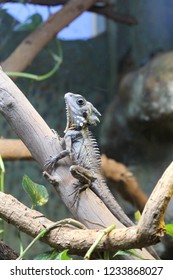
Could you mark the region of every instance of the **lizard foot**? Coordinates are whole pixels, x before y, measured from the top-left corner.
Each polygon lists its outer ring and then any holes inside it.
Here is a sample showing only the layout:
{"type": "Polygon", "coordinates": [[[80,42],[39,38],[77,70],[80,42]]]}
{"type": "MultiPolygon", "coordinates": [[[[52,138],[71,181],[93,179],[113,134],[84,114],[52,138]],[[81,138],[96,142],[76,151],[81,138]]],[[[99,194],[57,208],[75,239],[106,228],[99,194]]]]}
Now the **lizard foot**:
{"type": "Polygon", "coordinates": [[[47,172],[45,171],[44,170],[43,175],[51,184],[55,185],[59,185],[59,183],[56,176],[51,175],[47,172]]]}
{"type": "Polygon", "coordinates": [[[57,161],[57,156],[50,156],[50,158],[46,160],[45,165],[44,163],[44,167],[46,168],[47,171],[48,169],[51,170],[55,169],[57,161]]]}
{"type": "Polygon", "coordinates": [[[80,166],[76,165],[72,165],[70,168],[70,173],[71,171],[72,176],[78,180],[78,182],[73,184],[74,188],[74,191],[69,195],[74,195],[74,198],[73,207],[76,202],[78,202],[79,198],[80,191],[81,192],[87,188],[91,186],[92,183],[95,179],[92,175],[90,171],[80,166]]]}
{"type": "Polygon", "coordinates": [[[62,151],[58,154],[55,156],[49,156],[51,157],[47,160],[46,161],[45,165],[44,165],[46,169],[50,169],[51,170],[55,169],[57,164],[59,160],[65,157],[70,154],[69,150],[64,150],[62,151]]]}
{"type": "Polygon", "coordinates": [[[74,200],[72,204],[72,208],[79,200],[80,193],[84,190],[89,187],[87,184],[81,186],[79,183],[73,183],[74,191],[70,194],[68,195],[70,196],[74,195],[74,200]]]}

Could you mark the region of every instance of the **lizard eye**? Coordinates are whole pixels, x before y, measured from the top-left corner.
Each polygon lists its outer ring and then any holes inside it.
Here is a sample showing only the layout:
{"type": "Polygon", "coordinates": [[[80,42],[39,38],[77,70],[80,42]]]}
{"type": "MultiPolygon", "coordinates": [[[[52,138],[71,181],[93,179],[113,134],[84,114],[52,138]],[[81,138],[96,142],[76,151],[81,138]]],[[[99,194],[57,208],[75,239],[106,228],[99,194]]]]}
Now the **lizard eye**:
{"type": "Polygon", "coordinates": [[[78,98],[76,102],[79,106],[83,106],[85,104],[85,100],[81,98],[78,98]]]}

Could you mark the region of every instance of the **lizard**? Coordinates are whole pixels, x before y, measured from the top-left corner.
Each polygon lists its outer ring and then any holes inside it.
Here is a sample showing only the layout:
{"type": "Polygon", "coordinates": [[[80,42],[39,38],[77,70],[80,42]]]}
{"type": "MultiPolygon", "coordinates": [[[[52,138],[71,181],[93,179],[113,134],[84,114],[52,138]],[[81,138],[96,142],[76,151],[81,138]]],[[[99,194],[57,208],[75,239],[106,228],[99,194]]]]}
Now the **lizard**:
{"type": "Polygon", "coordinates": [[[65,145],[65,149],[55,156],[49,157],[51,158],[47,160],[45,165],[47,169],[51,168],[51,169],[55,168],[59,160],[69,155],[72,160],[73,165],[70,167],[70,171],[74,178],[78,179],[79,182],[82,187],[79,187],[79,191],[88,187],[100,198],[114,216],[123,224],[128,227],[135,225],[128,217],[115,199],[108,187],[102,175],[101,168],[101,161],[100,152],[97,143],[90,130],[89,131],[89,126],[95,126],[99,122],[100,122],[99,118],[101,115],[96,108],[81,95],[68,92],[64,97],[66,106],[67,122],[64,138],[65,145]]]}
{"type": "MultiPolygon", "coordinates": [[[[134,226],[134,224],[125,213],[113,196],[105,182],[101,170],[101,161],[100,152],[96,141],[92,134],[89,130],[89,126],[97,125],[98,122],[100,122],[99,118],[101,115],[96,108],[81,95],[68,92],[64,97],[66,106],[67,124],[64,133],[65,133],[64,137],[65,149],[55,156],[54,156],[47,160],[45,164],[47,168],[55,168],[59,160],[69,155],[73,163],[74,164],[70,167],[70,171],[74,178],[76,178],[81,184],[76,186],[79,187],[79,191],[81,191],[87,187],[90,187],[93,192],[100,198],[110,211],[121,223],[127,227],[134,226]]],[[[157,259],[159,259],[158,255],[152,247],[148,247],[147,250],[157,259]]]]}

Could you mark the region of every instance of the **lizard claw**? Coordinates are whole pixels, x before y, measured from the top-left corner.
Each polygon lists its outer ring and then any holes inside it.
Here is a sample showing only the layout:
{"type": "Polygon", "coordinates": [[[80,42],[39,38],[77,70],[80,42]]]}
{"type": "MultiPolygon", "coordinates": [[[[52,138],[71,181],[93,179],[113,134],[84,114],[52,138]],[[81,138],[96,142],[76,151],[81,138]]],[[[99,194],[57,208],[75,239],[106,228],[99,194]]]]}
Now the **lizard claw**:
{"type": "Polygon", "coordinates": [[[49,156],[51,157],[47,160],[46,161],[45,165],[43,165],[47,168],[45,169],[49,169],[53,170],[55,168],[58,161],[68,155],[69,155],[69,150],[64,150],[62,151],[58,154],[55,156],[49,156]]]}
{"type": "Polygon", "coordinates": [[[44,165],[46,169],[51,169],[52,171],[55,167],[57,162],[57,156],[50,156],[50,158],[46,160],[45,164],[44,165]]]}
{"type": "Polygon", "coordinates": [[[74,200],[71,206],[72,208],[77,202],[78,204],[79,198],[79,196],[82,191],[86,190],[89,186],[86,184],[82,185],[82,186],[77,182],[78,183],[73,183],[74,191],[70,194],[69,195],[69,196],[74,195],[74,200]]]}
{"type": "Polygon", "coordinates": [[[59,184],[59,182],[56,176],[49,174],[46,170],[45,172],[44,170],[43,175],[51,184],[58,186],[59,184]]]}

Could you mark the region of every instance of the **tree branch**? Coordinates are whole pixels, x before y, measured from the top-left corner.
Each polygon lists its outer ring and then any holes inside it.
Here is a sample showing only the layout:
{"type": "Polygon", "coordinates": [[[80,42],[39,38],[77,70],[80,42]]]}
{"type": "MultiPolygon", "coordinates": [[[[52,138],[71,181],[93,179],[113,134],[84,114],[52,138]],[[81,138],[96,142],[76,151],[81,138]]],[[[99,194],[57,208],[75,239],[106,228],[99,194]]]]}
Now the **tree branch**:
{"type": "Polygon", "coordinates": [[[0,241],[0,260],[14,260],[18,258],[16,257],[20,256],[12,249],[7,245],[4,242],[0,241]]]}
{"type": "Polygon", "coordinates": [[[31,153],[29,151],[22,141],[18,139],[5,139],[1,138],[0,141],[0,154],[4,160],[18,160],[16,159],[24,160],[28,160],[32,159],[31,153]]]}
{"type": "Polygon", "coordinates": [[[76,18],[86,10],[90,8],[97,0],[70,0],[64,5],[62,9],[54,14],[45,22],[41,25],[33,32],[23,40],[9,57],[5,61],[1,63],[1,65],[4,71],[18,72],[22,71],[29,66],[37,55],[46,44],[55,37],[57,33],[69,24],[76,18]]]}
{"type": "MultiPolygon", "coordinates": [[[[124,199],[128,201],[132,204],[136,206],[136,208],[142,212],[145,205],[148,199],[138,184],[136,179],[132,173],[123,164],[119,163],[112,159],[108,159],[105,155],[101,155],[101,162],[103,174],[107,180],[110,180],[112,186],[121,194],[124,199]]],[[[14,160],[18,159],[23,160],[31,160],[32,158],[31,154],[21,140],[15,139],[5,139],[1,138],[0,141],[0,154],[3,159],[14,160]]]]}
{"type": "MultiPolygon", "coordinates": [[[[44,165],[47,159],[63,150],[62,149],[61,144],[61,139],[55,134],[52,131],[22,93],[7,75],[0,69],[0,111],[11,125],[19,137],[24,143],[31,153],[33,157],[40,165],[43,170],[45,169],[44,165]]],[[[114,223],[119,227],[123,226],[110,212],[101,200],[90,190],[86,193],[85,191],[80,193],[80,195],[78,203],[74,203],[75,199],[74,184],[78,181],[73,178],[69,170],[72,163],[69,157],[67,157],[61,161],[56,171],[51,174],[47,177],[52,183],[69,210],[71,211],[75,218],[79,220],[88,227],[93,227],[97,224],[104,226],[108,226],[114,223]]]]}
{"type": "Polygon", "coordinates": [[[159,234],[159,230],[162,234],[165,228],[164,221],[164,219],[165,213],[169,202],[173,195],[173,162],[172,162],[165,171],[160,179],[157,184],[149,198],[146,204],[141,218],[139,222],[139,231],[140,233],[141,225],[145,232],[146,229],[150,235],[150,231],[154,231],[156,228],[159,234]]]}
{"type": "Polygon", "coordinates": [[[97,13],[106,17],[109,19],[114,20],[115,22],[127,25],[136,25],[138,23],[136,19],[134,17],[124,14],[120,14],[122,13],[115,12],[113,8],[109,6],[99,7],[96,6],[91,8],[90,7],[89,11],[97,13]]]}
{"type": "MultiPolygon", "coordinates": [[[[87,10],[91,12],[97,13],[106,17],[116,22],[128,25],[133,25],[137,24],[137,20],[133,17],[128,15],[119,13],[114,10],[112,1],[108,0],[105,0],[101,1],[96,1],[96,5],[94,5],[90,8],[87,10]],[[98,7],[97,2],[103,2],[103,6],[99,6],[98,7]]],[[[32,0],[25,0],[27,1],[23,1],[24,3],[40,5],[47,6],[52,6],[65,5],[70,0],[36,0],[38,1],[32,0]]],[[[0,3],[5,3],[10,2],[15,3],[18,1],[0,0],[0,3]]]]}
{"type": "MultiPolygon", "coordinates": [[[[36,210],[32,210],[28,208],[13,197],[4,193],[0,193],[0,217],[6,220],[22,231],[33,237],[35,237],[43,230],[47,227],[53,225],[53,222],[49,220],[36,210]]],[[[137,226],[127,228],[123,228],[114,230],[101,241],[97,247],[97,251],[100,252],[107,250],[114,252],[118,250],[122,250],[136,248],[142,248],[142,247],[157,243],[163,235],[163,231],[152,227],[152,230],[150,230],[150,236],[143,226],[140,227],[140,235],[139,232],[139,227],[137,226]]],[[[61,250],[68,249],[70,254],[84,255],[98,237],[99,231],[95,229],[87,230],[77,229],[68,225],[55,228],[45,235],[41,240],[57,250],[61,250]]],[[[143,249],[142,251],[142,256],[147,259],[154,259],[147,251],[143,249]]],[[[141,254],[141,251],[137,250],[138,254],[141,254]]]]}
{"type": "MultiPolygon", "coordinates": [[[[169,202],[173,194],[173,161],[168,167],[154,189],[146,205],[138,225],[133,227],[127,228],[117,229],[113,231],[101,241],[97,249],[101,252],[105,250],[114,251],[122,249],[140,248],[157,243],[164,234],[165,230],[164,223],[164,216],[169,202]]],[[[0,217],[15,225],[19,229],[34,237],[46,227],[50,226],[52,222],[46,218],[39,212],[28,208],[10,195],[0,193],[0,217]]],[[[49,234],[43,237],[43,241],[47,243],[51,246],[59,250],[66,248],[71,253],[83,254],[91,246],[98,236],[98,230],[79,230],[62,227],[61,229],[57,228],[53,229],[49,234]]],[[[146,251],[142,251],[146,258],[150,257],[146,251]]]]}
{"type": "MultiPolygon", "coordinates": [[[[61,143],[61,139],[55,134],[52,131],[22,93],[7,75],[0,68],[0,111],[11,125],[15,131],[30,151],[32,155],[44,170],[44,165],[46,160],[62,151],[61,143]]],[[[73,185],[77,183],[77,180],[73,178],[69,171],[69,169],[72,163],[69,157],[64,158],[66,159],[62,159],[57,169],[50,174],[46,174],[68,208],[76,219],[89,228],[95,228],[99,229],[115,224],[117,229],[124,227],[111,213],[100,199],[89,189],[86,190],[80,193],[77,201],[75,204],[76,198],[73,185]]],[[[22,211],[18,211],[20,220],[22,211]]],[[[14,215],[11,213],[11,218],[14,219],[14,215]]],[[[27,222],[27,227],[32,224],[27,222]]],[[[15,208],[11,206],[12,211],[15,208]]],[[[141,254],[143,254],[142,250],[141,254]]]]}

